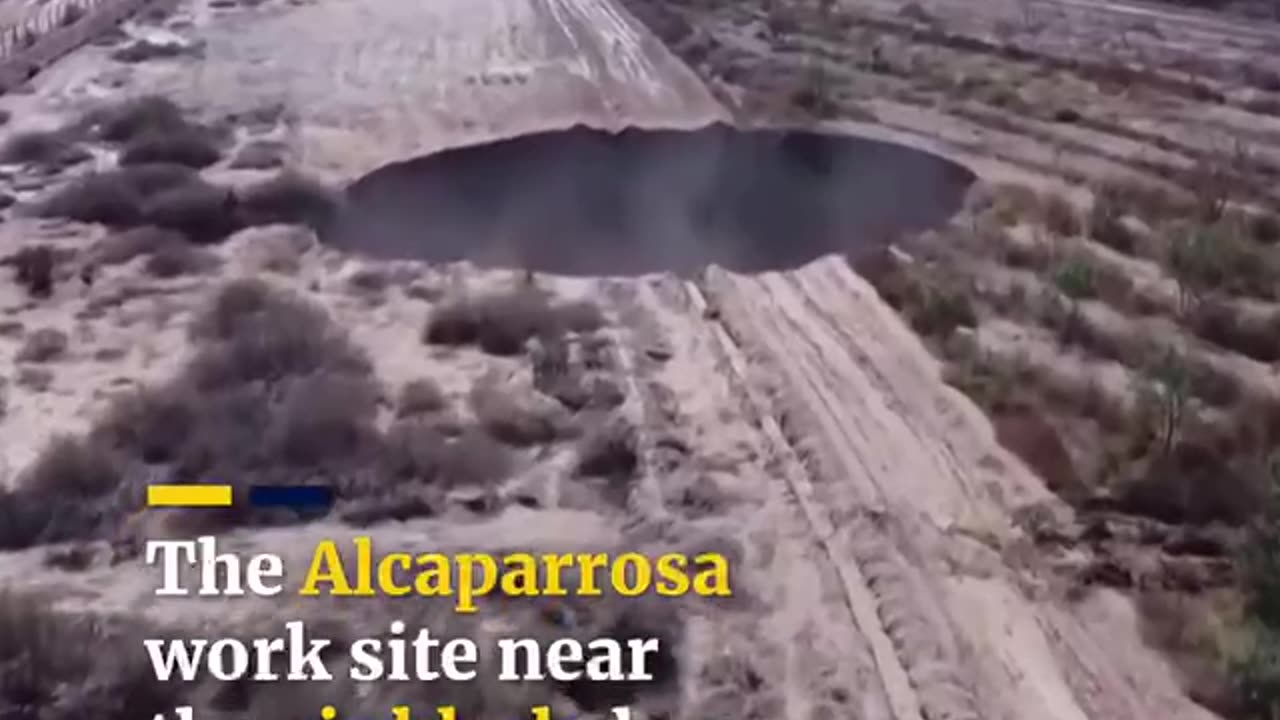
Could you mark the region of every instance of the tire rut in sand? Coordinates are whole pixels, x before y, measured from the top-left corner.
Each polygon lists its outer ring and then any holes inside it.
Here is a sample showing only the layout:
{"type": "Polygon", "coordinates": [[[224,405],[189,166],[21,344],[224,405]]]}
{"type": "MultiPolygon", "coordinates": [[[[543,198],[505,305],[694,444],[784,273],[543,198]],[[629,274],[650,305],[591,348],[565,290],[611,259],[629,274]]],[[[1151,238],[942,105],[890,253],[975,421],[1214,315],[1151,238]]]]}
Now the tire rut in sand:
{"type": "Polygon", "coordinates": [[[922,529],[910,520],[889,515],[892,491],[877,484],[901,458],[894,453],[866,452],[891,432],[882,425],[889,417],[869,406],[883,394],[871,385],[851,383],[859,374],[838,372],[850,359],[826,328],[814,327],[792,277],[772,273],[742,280],[712,268],[704,283],[727,329],[754,340],[742,343],[768,373],[755,384],[769,388],[775,404],[766,414],[780,419],[777,432],[794,447],[805,471],[787,478],[806,501],[808,520],[847,579],[847,595],[860,629],[875,644],[879,638],[878,664],[887,682],[896,673],[905,678],[894,698],[899,709],[909,701],[916,703],[918,716],[928,718],[979,718],[971,680],[964,672],[964,650],[944,609],[934,600],[939,596],[919,568],[920,559],[914,556],[912,535],[922,529]],[[787,347],[760,346],[772,338],[788,338],[787,347]],[[786,357],[785,365],[772,359],[786,357]]]}
{"type": "Polygon", "coordinates": [[[699,619],[690,642],[698,657],[690,699],[701,716],[779,718],[807,720],[836,717],[882,720],[921,717],[912,704],[899,702],[899,712],[893,711],[874,652],[850,620],[846,583],[806,521],[798,497],[773,478],[796,471],[796,462],[781,437],[762,428],[772,421],[758,413],[734,367],[740,363],[714,327],[704,321],[697,292],[671,275],[656,279],[611,282],[605,294],[628,330],[624,345],[646,406],[649,427],[669,428],[647,439],[646,460],[658,474],[656,481],[668,523],[692,525],[713,536],[738,538],[743,549],[738,576],[747,594],[731,611],[709,613],[699,619]]]}

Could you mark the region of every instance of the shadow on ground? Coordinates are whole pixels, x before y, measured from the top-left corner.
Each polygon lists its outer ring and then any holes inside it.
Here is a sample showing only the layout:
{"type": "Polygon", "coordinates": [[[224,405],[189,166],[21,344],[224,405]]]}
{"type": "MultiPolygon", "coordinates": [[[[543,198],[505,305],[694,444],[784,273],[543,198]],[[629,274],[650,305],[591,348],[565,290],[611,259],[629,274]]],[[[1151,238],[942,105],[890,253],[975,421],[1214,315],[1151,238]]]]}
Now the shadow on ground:
{"type": "Polygon", "coordinates": [[[692,131],[628,129],[617,134],[580,127],[453,149],[376,170],[348,186],[344,210],[320,234],[326,244],[379,257],[445,262],[467,259],[482,265],[573,275],[631,275],[667,271],[689,273],[711,263],[744,273],[793,268],[830,253],[858,254],[898,235],[940,225],[957,211],[974,176],[967,168],[926,152],[881,141],[787,130],[738,130],[719,124],[692,131]]]}

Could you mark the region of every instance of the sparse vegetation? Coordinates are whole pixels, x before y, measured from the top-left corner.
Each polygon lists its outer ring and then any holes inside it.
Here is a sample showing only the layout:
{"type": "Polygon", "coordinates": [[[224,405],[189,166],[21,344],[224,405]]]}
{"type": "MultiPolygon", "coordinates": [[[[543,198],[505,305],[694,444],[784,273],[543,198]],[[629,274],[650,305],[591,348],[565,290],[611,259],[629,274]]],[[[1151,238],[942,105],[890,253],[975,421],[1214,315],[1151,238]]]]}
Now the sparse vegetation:
{"type": "Polygon", "coordinates": [[[1068,313],[1060,332],[1060,337],[1064,343],[1070,343],[1080,330],[1081,320],[1079,303],[1083,300],[1094,297],[1096,293],[1096,286],[1093,266],[1080,257],[1072,257],[1063,262],[1054,273],[1053,283],[1068,301],[1068,313]]]}
{"type": "Polygon", "coordinates": [[[0,162],[35,165],[53,171],[61,170],[88,160],[92,155],[77,143],[72,133],[65,130],[23,132],[13,136],[0,148],[0,162]]]}
{"type": "MultiPolygon", "coordinates": [[[[505,446],[525,448],[557,442],[570,431],[565,410],[548,398],[483,381],[474,386],[469,399],[477,424],[450,429],[437,420],[448,403],[441,389],[426,378],[405,385],[396,404],[397,420],[384,432],[376,425],[382,393],[373,376],[370,362],[320,308],[259,280],[236,280],[223,285],[191,322],[190,332],[196,353],[170,382],[118,395],[88,435],[57,439],[23,475],[16,489],[0,496],[0,521],[13,517],[0,533],[5,548],[109,536],[137,507],[153,469],[162,468],[168,481],[200,483],[216,477],[238,488],[251,483],[327,482],[339,489],[339,515],[361,523],[435,513],[444,492],[463,486],[489,488],[510,477],[520,458],[505,446]]],[[[187,518],[203,531],[231,525],[298,521],[306,516],[283,512],[263,513],[240,505],[233,510],[212,511],[187,518]]],[[[151,230],[125,242],[120,256],[202,251],[151,230]]],[[[596,316],[577,304],[555,326],[597,327],[596,316]]],[[[617,451],[604,448],[584,465],[606,473],[615,471],[617,451]]]]}
{"type": "Polygon", "coordinates": [[[402,387],[396,405],[397,418],[413,417],[438,412],[448,407],[448,401],[439,384],[429,378],[421,378],[407,383],[402,387]]]}
{"type": "Polygon", "coordinates": [[[286,154],[284,146],[277,142],[264,140],[254,140],[247,143],[237,151],[230,163],[230,167],[234,169],[248,169],[261,170],[278,168],[284,164],[286,154]]]}
{"type": "Polygon", "coordinates": [[[96,262],[106,265],[114,265],[127,263],[141,256],[148,256],[168,245],[179,245],[185,243],[185,238],[178,231],[152,226],[141,226],[108,236],[96,246],[93,253],[96,262]]]}
{"type": "Polygon", "coordinates": [[[638,436],[636,428],[622,419],[614,419],[600,425],[581,439],[578,450],[577,473],[582,476],[607,478],[613,480],[626,480],[634,475],[639,465],[638,436]]]}
{"type": "Polygon", "coordinates": [[[1042,198],[1041,203],[1044,223],[1051,233],[1059,237],[1072,237],[1077,235],[1082,231],[1081,223],[1076,207],[1067,199],[1058,193],[1049,193],[1042,198]]]}
{"type": "Polygon", "coordinates": [[[1125,211],[1119,199],[1106,187],[1095,193],[1094,201],[1088,219],[1088,233],[1091,238],[1120,252],[1130,254],[1137,249],[1137,239],[1130,228],[1125,222],[1125,211]]]}
{"type": "Polygon", "coordinates": [[[119,162],[123,165],[170,163],[195,168],[204,168],[218,162],[222,155],[220,144],[210,132],[201,128],[188,128],[154,134],[136,135],[124,145],[119,162]]]}
{"type": "Polygon", "coordinates": [[[263,225],[277,223],[305,224],[314,227],[320,227],[330,219],[338,204],[338,193],[317,180],[293,171],[285,171],[272,178],[250,186],[238,194],[243,220],[250,225],[263,225]]]}
{"type": "Polygon", "coordinates": [[[156,194],[146,200],[141,213],[146,222],[158,227],[179,231],[192,241],[201,244],[215,243],[224,239],[242,227],[237,211],[238,204],[234,193],[229,190],[200,181],[192,181],[156,194]]]}
{"type": "Polygon", "coordinates": [[[25,289],[29,297],[38,299],[47,298],[52,294],[54,285],[53,275],[57,262],[52,246],[42,244],[23,248],[8,260],[13,267],[16,283],[25,289]]]}
{"type": "Polygon", "coordinates": [[[36,207],[37,214],[44,217],[62,217],[86,223],[99,223],[113,227],[126,228],[144,224],[146,220],[145,204],[156,195],[195,181],[195,174],[189,169],[167,164],[135,166],[118,170],[90,174],[77,179],[43,199],[36,207]]]}
{"type": "Polygon", "coordinates": [[[187,130],[189,126],[184,113],[173,101],[159,95],[143,95],[118,103],[97,108],[85,114],[79,122],[79,126],[87,129],[97,137],[108,142],[125,144],[150,135],[163,135],[187,130]]]}
{"type": "Polygon", "coordinates": [[[1241,561],[1251,626],[1248,646],[1234,660],[1231,668],[1237,692],[1249,717],[1273,720],[1280,705],[1280,455],[1271,459],[1268,484],[1261,511],[1251,525],[1241,561]]]}
{"type": "Polygon", "coordinates": [[[603,324],[603,316],[592,304],[581,302],[557,304],[545,293],[535,288],[522,287],[513,290],[451,300],[435,308],[428,319],[423,335],[424,342],[440,345],[476,345],[489,354],[510,356],[523,352],[530,339],[555,337],[568,331],[589,332],[603,324]]]}
{"type": "Polygon", "coordinates": [[[1033,189],[1024,185],[1012,183],[1001,183],[992,188],[992,205],[991,212],[1000,224],[1006,226],[1012,226],[1024,221],[1038,217],[1042,211],[1041,204],[1041,199],[1033,189]]]}
{"type": "Polygon", "coordinates": [[[1178,283],[1184,312],[1211,292],[1226,292],[1270,299],[1277,297],[1280,290],[1277,283],[1280,278],[1280,270],[1275,265],[1276,261],[1241,236],[1238,225],[1225,220],[1210,225],[1196,225],[1176,236],[1171,244],[1167,261],[1170,271],[1178,283]]]}
{"type": "Polygon", "coordinates": [[[179,57],[189,53],[189,49],[182,44],[170,42],[155,42],[145,38],[141,38],[133,41],[121,48],[114,50],[111,54],[112,59],[127,63],[140,63],[152,60],[179,57]]]}
{"type": "Polygon", "coordinates": [[[69,339],[66,333],[54,328],[41,328],[27,335],[23,345],[16,354],[17,362],[44,363],[57,359],[65,354],[69,344],[69,339]]]}
{"type": "Polygon", "coordinates": [[[66,719],[89,712],[104,720],[124,720],[169,712],[182,697],[177,684],[167,685],[155,680],[142,649],[141,632],[120,622],[85,616],[63,615],[51,609],[47,603],[8,592],[0,596],[0,704],[15,718],[39,717],[66,719]],[[80,651],[86,641],[98,649],[93,654],[80,651]]]}
{"type": "Polygon", "coordinates": [[[1191,375],[1181,355],[1173,349],[1167,349],[1144,369],[1147,382],[1144,387],[1148,406],[1154,409],[1156,434],[1160,457],[1165,458],[1170,456],[1180,435],[1185,419],[1187,406],[1192,387],[1191,375]]]}
{"type": "Polygon", "coordinates": [[[145,264],[145,269],[148,274],[156,278],[167,279],[183,276],[203,274],[216,268],[221,263],[217,256],[205,250],[182,243],[164,243],[149,254],[145,264]]]}
{"type": "Polygon", "coordinates": [[[533,396],[522,402],[512,395],[510,391],[501,389],[489,382],[480,382],[472,389],[469,400],[479,424],[495,439],[513,446],[528,446],[548,444],[556,440],[562,433],[562,424],[552,408],[538,406],[533,396]]]}

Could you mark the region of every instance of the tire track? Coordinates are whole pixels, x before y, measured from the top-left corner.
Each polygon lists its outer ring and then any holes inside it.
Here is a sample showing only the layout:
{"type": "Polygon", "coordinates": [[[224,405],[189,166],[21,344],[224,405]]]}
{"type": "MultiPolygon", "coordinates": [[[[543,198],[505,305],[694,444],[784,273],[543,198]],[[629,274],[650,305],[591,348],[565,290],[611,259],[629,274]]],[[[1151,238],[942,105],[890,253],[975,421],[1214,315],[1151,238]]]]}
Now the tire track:
{"type": "Polygon", "coordinates": [[[938,594],[901,551],[911,547],[905,536],[915,532],[913,520],[890,514],[902,505],[873,479],[891,473],[900,479],[912,474],[893,468],[919,450],[905,447],[881,453],[875,451],[899,432],[886,426],[884,413],[853,413],[853,409],[868,409],[866,402],[883,396],[857,373],[839,375],[832,369],[843,366],[828,336],[804,321],[791,278],[772,273],[747,281],[768,312],[747,312],[737,299],[748,295],[725,274],[714,271],[707,278],[727,322],[746,321],[744,329],[752,338],[790,337],[785,367],[777,368],[793,388],[800,388],[795,406],[786,408],[786,413],[802,417],[790,437],[810,446],[810,473],[818,483],[819,518],[812,520],[819,536],[839,538],[833,557],[853,558],[841,568],[846,575],[858,578],[857,587],[849,587],[850,596],[862,594],[861,600],[875,615],[858,618],[861,631],[881,633],[890,643],[892,659],[878,658],[880,668],[896,664],[909,682],[923,718],[979,718],[968,682],[961,670],[962,657],[944,610],[933,603],[938,594]]]}
{"type": "MultiPolygon", "coordinates": [[[[760,419],[760,430],[779,455],[777,471],[783,476],[790,494],[795,500],[813,538],[821,549],[839,580],[848,612],[870,648],[894,717],[898,720],[917,720],[947,716],[926,714],[908,671],[900,660],[890,633],[879,614],[881,606],[872,589],[876,581],[867,577],[858,563],[848,561],[856,556],[849,531],[838,531],[829,513],[819,509],[826,500],[814,486],[801,456],[788,439],[771,408],[751,391],[749,382],[745,382],[743,401],[755,406],[755,413],[760,419]]],[[[715,324],[714,331],[729,361],[729,368],[736,377],[746,380],[749,376],[746,355],[723,325],[715,324]]],[[[702,289],[689,282],[686,287],[695,311],[706,312],[708,305],[702,289]]],[[[894,623],[898,627],[904,627],[906,623],[894,623]]],[[[890,560],[885,567],[894,565],[890,560]]]]}

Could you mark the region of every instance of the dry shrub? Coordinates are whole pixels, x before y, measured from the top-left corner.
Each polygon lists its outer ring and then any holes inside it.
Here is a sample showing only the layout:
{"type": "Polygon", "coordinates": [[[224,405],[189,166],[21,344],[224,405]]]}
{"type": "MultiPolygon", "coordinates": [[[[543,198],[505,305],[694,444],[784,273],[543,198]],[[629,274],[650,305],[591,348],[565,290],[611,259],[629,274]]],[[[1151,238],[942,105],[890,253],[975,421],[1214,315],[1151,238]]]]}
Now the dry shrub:
{"type": "Polygon", "coordinates": [[[1123,270],[1112,265],[1099,262],[1092,262],[1092,274],[1093,286],[1096,296],[1115,308],[1122,310],[1128,308],[1135,302],[1135,290],[1132,278],[1123,270]]]}
{"type": "Polygon", "coordinates": [[[188,54],[189,49],[181,44],[170,42],[154,42],[145,38],[140,38],[127,45],[112,52],[111,57],[116,61],[134,64],[156,59],[165,59],[177,57],[188,54]]]}
{"type": "MultiPolygon", "coordinates": [[[[1193,206],[1195,217],[1200,221],[1210,223],[1216,222],[1222,218],[1232,198],[1241,187],[1240,179],[1224,160],[1219,158],[1202,158],[1187,172],[1184,182],[1191,191],[1194,197],[1193,206]]],[[[1238,158],[1243,161],[1248,158],[1238,158]]]]}
{"type": "Polygon", "coordinates": [[[222,151],[218,139],[209,131],[202,128],[189,127],[155,134],[143,134],[135,136],[124,146],[119,162],[123,166],[143,164],[170,163],[198,169],[213,165],[221,159],[222,151]]]}
{"type": "Polygon", "coordinates": [[[1039,216],[1041,212],[1041,199],[1034,189],[1027,186],[1013,183],[999,183],[992,188],[992,212],[1000,224],[1007,227],[1039,216]]]}
{"type": "Polygon", "coordinates": [[[230,190],[197,180],[180,185],[151,197],[143,206],[143,215],[147,224],[179,231],[196,243],[209,244],[221,241],[241,228],[237,212],[237,205],[234,194],[230,190]]]}
{"type": "Polygon", "coordinates": [[[1265,245],[1274,245],[1280,242],[1280,217],[1268,214],[1254,216],[1249,222],[1250,234],[1255,242],[1265,245]]]}
{"type": "Polygon", "coordinates": [[[469,396],[470,404],[479,423],[490,435],[501,442],[518,447],[548,444],[555,441],[561,435],[561,424],[556,416],[531,402],[523,402],[508,391],[494,384],[482,381],[473,388],[469,396]]]}
{"type": "Polygon", "coordinates": [[[552,338],[569,331],[586,333],[603,325],[603,315],[588,300],[558,305],[543,291],[528,286],[517,289],[450,301],[438,307],[432,312],[424,329],[423,341],[430,344],[451,345],[477,345],[484,351],[494,355],[507,356],[522,353],[528,341],[534,338],[552,338]]]}
{"type": "Polygon", "coordinates": [[[1280,312],[1273,312],[1264,318],[1247,318],[1228,304],[1219,300],[1210,298],[1198,303],[1187,318],[1188,325],[1197,336],[1222,348],[1234,351],[1263,363],[1280,362],[1280,312]]]}
{"type": "Polygon", "coordinates": [[[187,130],[190,126],[181,108],[167,98],[156,95],[144,95],[91,110],[82,117],[80,125],[87,128],[98,137],[109,142],[125,144],[148,135],[160,135],[187,130]]]}
{"type": "Polygon", "coordinates": [[[47,298],[52,294],[54,283],[54,271],[57,265],[57,258],[53,249],[49,244],[24,247],[4,262],[13,265],[16,283],[23,287],[31,298],[47,298]]]}
{"type": "Polygon", "coordinates": [[[612,410],[623,404],[626,399],[626,391],[617,383],[602,377],[587,378],[577,374],[560,376],[543,382],[537,389],[541,392],[556,400],[567,409],[574,412],[586,410],[612,410]]]}
{"type": "Polygon", "coordinates": [[[1265,477],[1255,463],[1225,456],[1218,447],[1195,440],[1178,443],[1169,455],[1152,457],[1144,465],[1135,466],[1141,474],[1120,485],[1116,494],[1118,506],[1127,512],[1171,523],[1202,525],[1219,522],[1232,526],[1241,525],[1254,516],[1265,498],[1265,477]]]}
{"type": "Polygon", "coordinates": [[[569,345],[563,337],[545,338],[535,346],[532,361],[533,386],[537,391],[555,399],[568,410],[576,412],[586,409],[610,410],[625,402],[626,391],[618,384],[606,378],[591,375],[607,365],[594,356],[593,343],[583,343],[579,364],[571,362],[569,345]]]}
{"type": "Polygon", "coordinates": [[[292,466],[331,465],[344,458],[356,457],[371,448],[375,440],[373,420],[377,412],[378,389],[367,375],[320,372],[291,379],[284,391],[278,407],[273,409],[270,430],[265,440],[275,460],[292,466]]]}
{"type": "Polygon", "coordinates": [[[358,269],[347,278],[347,285],[355,294],[362,294],[371,298],[381,297],[391,285],[393,279],[390,272],[386,268],[371,266],[367,266],[358,269]]]}
{"type": "MultiPolygon", "coordinates": [[[[224,285],[194,323],[191,331],[198,350],[189,365],[169,384],[118,397],[90,435],[95,443],[135,462],[166,465],[174,482],[229,482],[238,495],[248,484],[330,483],[348,497],[377,489],[371,478],[383,444],[376,427],[378,391],[366,359],[320,309],[253,279],[224,285]]],[[[303,520],[304,513],[251,511],[239,503],[233,510],[202,515],[201,522],[231,525],[303,520]]],[[[129,507],[116,505],[105,514],[117,521],[129,507]]]]}
{"type": "Polygon", "coordinates": [[[94,261],[106,265],[115,265],[127,263],[139,257],[148,256],[169,245],[181,245],[186,242],[181,233],[173,230],[151,226],[142,226],[109,235],[97,244],[93,251],[94,261]]]}
{"type": "Polygon", "coordinates": [[[98,223],[115,227],[127,227],[139,224],[143,220],[142,198],[132,187],[121,182],[115,173],[97,173],[77,179],[45,199],[37,206],[36,213],[44,217],[60,217],[87,223],[98,223]]]}
{"type": "Polygon", "coordinates": [[[1221,368],[1202,356],[1192,355],[1186,359],[1189,384],[1191,393],[1208,404],[1219,407],[1230,407],[1238,403],[1246,393],[1242,381],[1228,369],[1221,368]]]}
{"type": "Polygon", "coordinates": [[[31,465],[20,474],[17,487],[0,495],[0,519],[4,519],[6,527],[0,535],[0,545],[10,549],[20,549],[39,543],[71,540],[94,536],[102,529],[108,509],[124,481],[119,457],[100,444],[91,440],[61,435],[49,441],[31,465]]]}
{"type": "Polygon", "coordinates": [[[77,143],[73,134],[65,129],[52,131],[35,131],[20,133],[13,136],[0,148],[0,162],[29,164],[52,170],[60,170],[88,160],[92,155],[77,143]]]}
{"type": "Polygon", "coordinates": [[[478,486],[489,486],[497,484],[509,478],[514,470],[514,462],[509,451],[484,432],[469,429],[446,443],[438,465],[439,481],[446,487],[467,485],[478,486]]]}
{"type": "Polygon", "coordinates": [[[396,404],[397,418],[404,418],[434,413],[446,409],[448,402],[442,389],[436,381],[426,378],[421,378],[406,383],[401,389],[396,404]]]}
{"type": "Polygon", "coordinates": [[[43,502],[28,491],[0,488],[0,550],[16,550],[30,547],[42,541],[47,527],[51,520],[52,503],[43,502]]]}
{"type": "Polygon", "coordinates": [[[186,166],[170,163],[155,163],[134,165],[118,169],[107,174],[108,177],[127,186],[145,199],[180,186],[200,181],[197,171],[186,166]]]}
{"type": "Polygon", "coordinates": [[[909,2],[900,8],[898,12],[899,16],[907,19],[926,24],[932,24],[936,19],[922,6],[916,2],[909,2]]]}
{"type": "Polygon", "coordinates": [[[317,180],[292,171],[285,171],[272,178],[252,185],[239,193],[240,209],[244,223],[251,225],[288,224],[302,224],[314,227],[321,227],[331,220],[339,205],[339,195],[333,190],[317,180]]]}
{"type": "Polygon", "coordinates": [[[1090,211],[1087,230],[1090,237],[1096,241],[1122,253],[1131,254],[1137,249],[1138,239],[1125,223],[1126,210],[1121,201],[1104,188],[1096,192],[1093,204],[1090,211]]]}
{"type": "Polygon", "coordinates": [[[6,716],[16,719],[67,720],[89,716],[110,720],[126,720],[163,715],[182,703],[180,685],[160,683],[151,672],[140,638],[146,636],[138,628],[100,618],[60,614],[50,608],[48,603],[10,593],[0,594],[0,707],[6,708],[6,716]],[[82,651],[89,644],[96,650],[91,653],[82,651]]]}
{"type": "Polygon", "coordinates": [[[342,522],[358,527],[367,527],[386,521],[404,522],[411,519],[436,516],[444,507],[443,496],[430,487],[426,486],[399,484],[375,494],[368,494],[340,504],[337,510],[338,515],[342,522]]]}
{"type": "MultiPolygon", "coordinates": [[[[17,491],[0,493],[0,546],[25,547],[35,543],[100,538],[114,531],[140,506],[149,468],[162,469],[167,482],[225,482],[239,498],[249,484],[323,483],[334,486],[345,513],[361,522],[433,512],[438,504],[426,488],[446,489],[456,485],[492,485],[509,477],[514,466],[510,453],[480,429],[469,429],[450,441],[431,425],[402,420],[384,435],[376,426],[381,395],[368,359],[318,307],[257,280],[237,280],[225,284],[191,323],[194,357],[171,382],[116,397],[86,437],[57,439],[25,473],[17,491]]],[[[298,522],[309,519],[307,512],[253,510],[238,500],[233,508],[186,513],[177,520],[189,531],[213,532],[226,527],[249,524],[298,522]]]]}
{"type": "Polygon", "coordinates": [[[616,418],[600,425],[586,435],[579,443],[576,471],[579,476],[598,477],[621,480],[633,477],[639,466],[638,433],[635,427],[623,419],[616,418]]]}
{"type": "Polygon", "coordinates": [[[1082,228],[1082,224],[1077,210],[1073,203],[1061,194],[1055,193],[1047,193],[1041,199],[1042,217],[1045,225],[1051,233],[1060,237],[1071,237],[1079,234],[1082,228]]]}
{"type": "Polygon", "coordinates": [[[331,323],[323,310],[293,295],[274,290],[266,283],[256,280],[236,280],[220,288],[212,303],[192,322],[192,335],[204,345],[192,366],[193,378],[202,387],[260,381],[273,381],[289,376],[303,376],[324,370],[365,374],[370,372],[369,360],[351,344],[345,334],[331,323]]]}
{"type": "Polygon", "coordinates": [[[229,165],[232,169],[244,169],[263,170],[277,168],[283,166],[286,158],[286,147],[279,142],[263,140],[255,140],[247,143],[236,152],[229,165]]]}
{"type": "Polygon", "coordinates": [[[402,482],[438,485],[442,490],[460,486],[475,486],[488,487],[502,482],[512,475],[515,465],[509,450],[484,432],[473,428],[465,430],[455,438],[447,438],[434,427],[421,419],[412,418],[394,422],[387,434],[381,463],[387,475],[402,482]]]}
{"type": "Polygon", "coordinates": [[[945,338],[961,327],[976,327],[978,321],[976,310],[969,295],[962,291],[946,288],[931,288],[920,284],[915,292],[907,296],[907,304],[906,315],[913,329],[924,336],[945,338]]]}
{"type": "Polygon", "coordinates": [[[205,250],[182,243],[163,244],[150,254],[145,263],[145,271],[154,278],[166,279],[208,273],[218,268],[221,262],[218,256],[205,250]]]}
{"type": "Polygon", "coordinates": [[[115,490],[120,481],[116,460],[102,447],[96,443],[67,436],[58,436],[49,443],[26,472],[20,482],[20,487],[42,494],[48,494],[72,498],[85,498],[98,496],[115,490]]]}
{"type": "Polygon", "coordinates": [[[69,336],[64,332],[54,328],[42,328],[27,335],[23,345],[17,353],[15,359],[19,362],[42,363],[49,362],[64,356],[69,345],[69,336]]]}
{"type": "Polygon", "coordinates": [[[600,307],[595,303],[589,300],[576,300],[561,304],[557,310],[560,322],[564,328],[571,332],[583,334],[595,332],[606,325],[607,321],[600,307]]]}
{"type": "Polygon", "coordinates": [[[165,387],[135,391],[117,396],[94,428],[93,437],[101,444],[148,464],[169,463],[179,457],[184,445],[192,435],[198,423],[201,409],[199,395],[192,389],[177,383],[165,387]]]}
{"type": "Polygon", "coordinates": [[[1185,692],[1195,701],[1227,717],[1237,717],[1239,701],[1232,679],[1228,674],[1231,650],[1223,644],[1222,628],[1239,620],[1230,617],[1222,618],[1223,613],[1213,606],[1215,597],[1211,595],[1198,595],[1151,589],[1138,593],[1136,599],[1141,634],[1147,644],[1163,652],[1176,669],[1185,692]]]}
{"type": "Polygon", "coordinates": [[[1265,248],[1259,246],[1247,237],[1248,229],[1239,217],[1226,217],[1214,223],[1194,225],[1179,232],[1171,243],[1165,262],[1185,293],[1198,297],[1217,291],[1274,300],[1280,293],[1280,262],[1265,248]]]}
{"type": "Polygon", "coordinates": [[[411,481],[425,484],[434,482],[438,479],[439,467],[447,440],[433,426],[419,418],[409,418],[395,421],[387,431],[383,456],[383,464],[390,477],[403,481],[411,481]]]}
{"type": "Polygon", "coordinates": [[[95,559],[96,554],[92,546],[78,543],[68,546],[55,549],[46,554],[43,562],[44,566],[67,572],[81,572],[91,567],[95,559]]]}
{"type": "Polygon", "coordinates": [[[191,169],[168,164],[134,166],[117,170],[91,174],[77,179],[38,202],[35,209],[38,215],[44,217],[61,217],[88,223],[97,223],[117,227],[131,227],[145,223],[145,205],[149,199],[161,192],[195,181],[196,175],[191,169]]]}
{"type": "Polygon", "coordinates": [[[949,287],[895,260],[886,252],[877,256],[871,255],[860,260],[855,267],[875,288],[882,298],[906,320],[916,332],[926,337],[945,338],[961,327],[976,327],[978,322],[977,311],[967,290],[949,287]]]}

